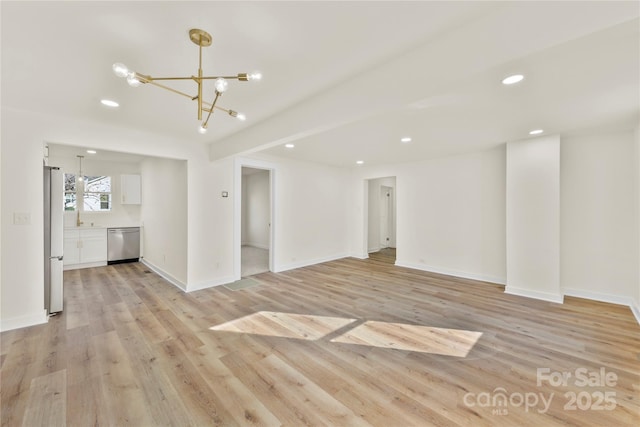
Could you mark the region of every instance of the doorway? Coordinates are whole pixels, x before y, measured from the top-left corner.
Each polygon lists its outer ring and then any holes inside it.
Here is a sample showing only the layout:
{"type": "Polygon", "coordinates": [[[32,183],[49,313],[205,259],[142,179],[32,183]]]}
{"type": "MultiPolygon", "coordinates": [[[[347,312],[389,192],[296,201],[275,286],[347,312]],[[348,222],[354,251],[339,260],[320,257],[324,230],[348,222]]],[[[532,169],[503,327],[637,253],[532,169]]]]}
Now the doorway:
{"type": "Polygon", "coordinates": [[[396,255],[396,177],[386,177],[368,180],[368,206],[366,211],[367,215],[367,251],[371,258],[379,258],[383,259],[387,262],[395,263],[396,255]]]}
{"type": "Polygon", "coordinates": [[[241,243],[240,260],[240,277],[246,277],[270,271],[271,231],[271,170],[242,166],[241,177],[241,226],[240,239],[241,243]]]}

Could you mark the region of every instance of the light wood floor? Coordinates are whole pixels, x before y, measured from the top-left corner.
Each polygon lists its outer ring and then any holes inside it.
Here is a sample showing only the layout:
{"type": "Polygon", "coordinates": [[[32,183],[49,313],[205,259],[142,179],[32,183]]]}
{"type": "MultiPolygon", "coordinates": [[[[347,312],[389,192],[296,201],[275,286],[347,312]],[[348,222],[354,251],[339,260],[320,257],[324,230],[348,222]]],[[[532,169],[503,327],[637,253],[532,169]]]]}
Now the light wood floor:
{"type": "Polygon", "coordinates": [[[423,426],[437,425],[632,426],[640,422],[640,328],[627,307],[570,298],[560,305],[506,295],[499,286],[395,267],[388,263],[396,256],[379,252],[367,260],[345,259],[279,274],[265,273],[254,277],[261,285],[237,291],[221,287],[185,294],[136,263],[65,272],[65,311],[47,324],[1,333],[1,418],[3,426],[83,426],[110,425],[232,426],[236,425],[423,426]],[[537,369],[546,367],[550,376],[570,374],[566,385],[537,381],[537,369]],[[610,383],[582,385],[581,374],[595,375],[603,369],[610,383]],[[547,409],[541,399],[552,400],[547,409]]]}

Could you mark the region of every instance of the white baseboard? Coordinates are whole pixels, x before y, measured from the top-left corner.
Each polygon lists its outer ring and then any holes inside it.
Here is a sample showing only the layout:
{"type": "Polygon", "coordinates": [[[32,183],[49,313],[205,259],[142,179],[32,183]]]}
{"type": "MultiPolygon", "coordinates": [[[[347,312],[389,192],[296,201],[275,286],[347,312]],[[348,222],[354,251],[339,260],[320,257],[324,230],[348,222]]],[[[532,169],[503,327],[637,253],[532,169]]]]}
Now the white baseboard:
{"type": "Polygon", "coordinates": [[[369,257],[370,256],[366,253],[351,253],[347,256],[354,258],[361,259],[368,259],[369,257]]]}
{"type": "Polygon", "coordinates": [[[562,304],[564,297],[562,294],[558,293],[540,292],[527,289],[519,288],[507,285],[504,292],[508,294],[530,298],[556,303],[562,304]]]}
{"type": "Polygon", "coordinates": [[[298,261],[292,263],[286,264],[276,265],[274,269],[276,273],[304,267],[308,266],[322,263],[344,258],[349,255],[346,253],[340,253],[331,256],[320,258],[308,260],[298,261]]]}
{"type": "Polygon", "coordinates": [[[186,291],[187,285],[172,276],[160,268],[143,258],[140,258],[140,262],[141,262],[150,269],[157,274],[167,281],[183,291],[186,291]]]}
{"type": "Polygon", "coordinates": [[[223,285],[235,282],[234,276],[225,276],[225,277],[211,281],[209,281],[187,286],[187,292],[191,292],[209,288],[223,285]]]}
{"type": "Polygon", "coordinates": [[[468,279],[493,283],[501,285],[505,285],[506,281],[504,278],[495,276],[480,274],[465,272],[462,271],[416,263],[413,263],[400,260],[396,260],[395,265],[402,267],[410,268],[423,271],[452,276],[468,279]]]}
{"type": "Polygon", "coordinates": [[[630,305],[631,310],[639,325],[640,323],[640,305],[634,302],[632,305],[630,305]]]}
{"type": "Polygon", "coordinates": [[[614,295],[583,290],[572,288],[564,288],[563,291],[566,296],[576,297],[621,305],[631,306],[634,303],[632,298],[614,295]]]}
{"type": "Polygon", "coordinates": [[[382,249],[378,246],[379,247],[373,248],[368,249],[368,253],[372,253],[377,252],[381,250],[382,249]]]}
{"type": "Polygon", "coordinates": [[[270,249],[268,245],[265,245],[257,243],[248,242],[246,243],[242,243],[242,246],[247,246],[260,249],[268,250],[270,249]]]}
{"type": "Polygon", "coordinates": [[[602,293],[572,288],[563,289],[565,295],[568,296],[581,298],[615,304],[628,306],[631,310],[638,323],[640,324],[640,308],[633,298],[629,297],[602,293]]]}
{"type": "Polygon", "coordinates": [[[106,266],[108,262],[104,261],[103,261],[101,262],[85,263],[68,265],[64,266],[63,269],[64,271],[71,270],[87,268],[99,267],[106,266]]]}
{"type": "Polygon", "coordinates": [[[1,332],[47,323],[48,321],[47,311],[43,309],[42,313],[33,314],[16,317],[8,319],[2,319],[0,322],[0,330],[1,332]]]}

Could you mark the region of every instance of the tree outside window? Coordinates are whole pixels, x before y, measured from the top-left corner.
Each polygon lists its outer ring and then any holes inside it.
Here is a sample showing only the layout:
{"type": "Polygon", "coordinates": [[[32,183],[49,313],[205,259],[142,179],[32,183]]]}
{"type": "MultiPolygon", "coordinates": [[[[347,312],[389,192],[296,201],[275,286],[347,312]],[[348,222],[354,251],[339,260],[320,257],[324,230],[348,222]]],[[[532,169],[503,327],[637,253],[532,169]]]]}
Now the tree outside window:
{"type": "Polygon", "coordinates": [[[85,190],[83,196],[83,211],[109,211],[111,208],[111,177],[107,176],[85,176],[84,178],[85,190]]]}
{"type": "Polygon", "coordinates": [[[75,211],[77,207],[77,192],[76,175],[74,174],[64,173],[64,211],[75,211]]]}

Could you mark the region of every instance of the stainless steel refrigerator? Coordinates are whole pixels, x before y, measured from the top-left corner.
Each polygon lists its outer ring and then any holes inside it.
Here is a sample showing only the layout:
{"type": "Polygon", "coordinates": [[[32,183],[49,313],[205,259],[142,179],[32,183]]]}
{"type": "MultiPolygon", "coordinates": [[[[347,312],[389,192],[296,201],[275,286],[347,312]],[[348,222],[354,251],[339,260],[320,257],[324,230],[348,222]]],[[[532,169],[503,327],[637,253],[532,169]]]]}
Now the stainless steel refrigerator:
{"type": "Polygon", "coordinates": [[[63,311],[63,224],[64,202],[64,175],[61,168],[44,166],[44,292],[44,305],[48,315],[63,311]]]}

